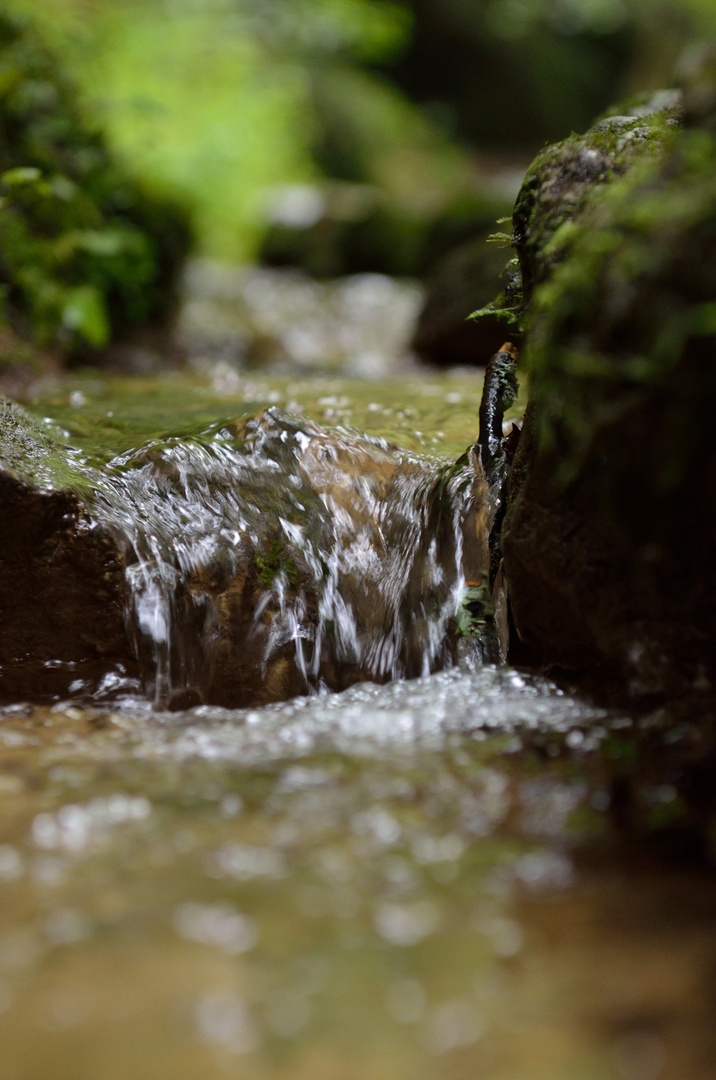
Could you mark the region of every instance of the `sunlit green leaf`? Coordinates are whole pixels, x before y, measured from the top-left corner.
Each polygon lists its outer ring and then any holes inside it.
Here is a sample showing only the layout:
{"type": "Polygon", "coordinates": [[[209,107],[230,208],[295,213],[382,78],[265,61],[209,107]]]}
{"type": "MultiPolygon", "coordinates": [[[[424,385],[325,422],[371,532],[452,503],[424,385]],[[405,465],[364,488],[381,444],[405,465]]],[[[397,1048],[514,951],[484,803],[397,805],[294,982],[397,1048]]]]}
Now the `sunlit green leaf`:
{"type": "Polygon", "coordinates": [[[71,291],[62,313],[62,321],[65,328],[74,331],[93,347],[102,347],[108,342],[110,334],[110,326],[104,298],[99,290],[91,285],[82,285],[71,291]]]}
{"type": "Polygon", "coordinates": [[[18,167],[5,171],[0,178],[4,184],[10,187],[36,183],[41,178],[42,174],[40,169],[35,167],[18,167]]]}

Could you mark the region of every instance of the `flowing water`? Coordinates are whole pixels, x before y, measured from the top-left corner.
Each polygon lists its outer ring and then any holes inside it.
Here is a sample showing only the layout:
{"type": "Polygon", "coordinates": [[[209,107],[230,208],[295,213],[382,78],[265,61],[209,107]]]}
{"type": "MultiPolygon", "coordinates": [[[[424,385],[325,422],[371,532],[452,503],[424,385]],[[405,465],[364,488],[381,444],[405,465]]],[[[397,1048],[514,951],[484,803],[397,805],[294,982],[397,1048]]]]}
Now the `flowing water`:
{"type": "Polygon", "coordinates": [[[709,873],[660,861],[622,832],[619,794],[629,782],[643,821],[668,824],[681,802],[672,757],[690,737],[657,713],[638,719],[597,708],[536,675],[481,662],[480,650],[456,648],[450,631],[464,580],[474,573],[467,544],[475,493],[470,463],[452,464],[474,437],[481,381],[469,372],[429,374],[404,365],[381,381],[332,372],[258,374],[232,363],[229,335],[219,356],[198,344],[194,371],[117,379],[94,372],[45,389],[31,408],[59,425],[99,484],[95,511],[125,545],[132,588],[129,617],[144,664],[143,680],[75,687],[75,698],[42,705],[21,701],[0,710],[0,1078],[8,1080],[194,1080],[231,1076],[260,1080],[473,1080],[707,1080],[716,1075],[714,885],[709,873]],[[291,661],[296,696],[238,707],[212,704],[206,688],[245,661],[253,671],[251,692],[291,661]],[[226,643],[227,609],[252,628],[234,652],[226,643]]]}
{"type": "Polygon", "coordinates": [[[465,567],[465,525],[475,511],[470,489],[475,477],[471,466],[447,467],[406,455],[384,441],[329,430],[271,407],[243,421],[217,423],[194,438],[184,436],[155,442],[112,459],[98,480],[99,495],[92,508],[126,552],[131,593],[130,617],[139,637],[148,641],[145,688],[150,685],[157,704],[195,689],[224,703],[241,704],[260,687],[274,687],[276,663],[294,668],[293,691],[315,691],[360,677],[381,680],[428,673],[449,662],[448,623],[457,610],[463,582],[488,566],[465,567]]]}

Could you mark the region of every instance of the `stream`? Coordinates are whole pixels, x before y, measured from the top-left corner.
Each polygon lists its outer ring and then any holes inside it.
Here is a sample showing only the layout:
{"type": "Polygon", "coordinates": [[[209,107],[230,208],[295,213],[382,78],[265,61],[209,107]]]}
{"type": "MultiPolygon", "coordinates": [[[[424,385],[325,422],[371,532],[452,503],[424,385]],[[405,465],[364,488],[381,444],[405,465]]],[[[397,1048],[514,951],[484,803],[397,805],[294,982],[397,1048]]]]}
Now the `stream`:
{"type": "Polygon", "coordinates": [[[94,511],[126,545],[141,680],[116,672],[100,686],[78,682],[67,700],[17,702],[0,709],[0,1080],[210,1080],[227,1076],[263,1080],[703,1080],[716,1076],[716,887],[704,868],[658,857],[622,830],[617,797],[628,780],[645,821],[669,823],[680,797],[662,758],[689,736],[657,713],[635,717],[599,708],[540,675],[485,662],[480,649],[449,645],[449,628],[471,570],[464,537],[473,477],[454,462],[475,439],[481,387],[480,370],[427,371],[408,355],[406,343],[419,301],[416,286],[370,275],[323,287],[289,274],[198,266],[191,268],[175,343],[189,361],[177,372],[148,349],[126,350],[124,374],[83,370],[37,387],[27,406],[70,444],[98,484],[94,511]],[[222,598],[252,559],[261,587],[248,597],[259,684],[270,682],[275,658],[292,664],[291,697],[242,701],[244,679],[231,683],[232,707],[192,698],[206,671],[221,669],[222,598]],[[280,538],[274,557],[255,563],[280,538]]]}

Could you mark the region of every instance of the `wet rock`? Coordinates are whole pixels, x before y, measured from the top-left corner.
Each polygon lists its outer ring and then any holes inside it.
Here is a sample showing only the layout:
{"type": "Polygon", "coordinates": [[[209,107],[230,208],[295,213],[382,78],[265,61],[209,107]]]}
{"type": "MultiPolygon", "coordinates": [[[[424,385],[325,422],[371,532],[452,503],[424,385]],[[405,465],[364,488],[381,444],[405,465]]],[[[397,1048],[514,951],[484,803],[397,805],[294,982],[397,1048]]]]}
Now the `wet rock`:
{"type": "Polygon", "coordinates": [[[333,431],[272,408],[241,421],[216,425],[196,437],[155,442],[109,466],[94,509],[123,540],[133,592],[132,624],[147,684],[158,700],[175,704],[193,700],[235,706],[262,703],[324,687],[338,690],[358,680],[380,681],[439,669],[452,659],[459,630],[453,621],[463,575],[478,578],[490,570],[483,483],[470,456],[450,468],[411,458],[385,442],[333,431]]]}
{"type": "Polygon", "coordinates": [[[0,405],[0,653],[0,699],[9,700],[66,692],[70,684],[98,678],[121,665],[125,673],[136,666],[124,623],[126,592],[122,558],[113,539],[90,518],[84,496],[86,483],[67,455],[19,409],[4,401],[0,405]]]}
{"type": "MultiPolygon", "coordinates": [[[[264,704],[325,687],[339,690],[359,680],[379,681],[436,670],[452,661],[461,635],[456,615],[463,578],[488,581],[490,560],[485,479],[471,454],[451,467],[408,456],[386,442],[328,430],[272,408],[235,422],[223,421],[196,435],[159,439],[100,465],[87,461],[15,406],[4,404],[0,416],[0,557],[0,601],[4,616],[0,638],[1,694],[4,699],[73,693],[108,699],[127,692],[142,693],[161,705],[178,708],[203,703],[235,707],[264,704]]],[[[486,634],[474,633],[466,647],[480,657],[484,638],[493,641],[492,613],[486,609],[486,634]]]]}
{"type": "Polygon", "coordinates": [[[716,544],[716,455],[710,433],[716,400],[716,323],[713,318],[716,279],[716,141],[702,122],[666,139],[657,127],[654,138],[619,116],[606,130],[609,142],[633,133],[634,149],[644,145],[647,159],[620,180],[602,147],[590,147],[578,138],[565,162],[566,143],[546,151],[532,170],[515,211],[521,262],[531,300],[525,357],[531,376],[531,404],[510,481],[510,507],[505,521],[503,543],[514,617],[522,639],[548,662],[591,674],[592,684],[603,692],[609,678],[617,693],[635,698],[708,694],[713,682],[716,633],[716,577],[712,560],[716,544]]]}
{"type": "Polygon", "coordinates": [[[668,98],[666,105],[660,97],[657,102],[661,107],[648,112],[648,105],[634,106],[640,115],[631,116],[624,105],[618,106],[618,111],[603,117],[583,136],[574,136],[548,147],[538,155],[527,172],[513,211],[513,243],[519,260],[525,303],[529,303],[536,287],[549,278],[555,266],[563,260],[580,219],[617,179],[626,175],[633,167],[659,158],[678,124],[680,115],[677,98],[668,98]]]}
{"type": "Polygon", "coordinates": [[[413,347],[420,356],[441,366],[462,365],[484,365],[504,341],[509,329],[497,315],[486,316],[477,321],[469,320],[469,316],[476,308],[485,304],[500,288],[500,280],[503,275],[505,258],[502,246],[487,243],[490,231],[450,252],[437,266],[427,288],[426,300],[418,322],[413,340],[413,347]]]}
{"type": "Polygon", "coordinates": [[[515,253],[502,271],[504,289],[495,299],[474,311],[472,317],[478,327],[484,322],[489,329],[498,319],[517,338],[524,329],[535,288],[549,279],[553,271],[568,255],[572,241],[578,236],[584,219],[619,179],[628,176],[636,168],[648,168],[649,164],[659,160],[674,137],[682,116],[682,97],[679,91],[661,91],[651,95],[640,95],[607,111],[584,135],[573,135],[561,142],[547,146],[533,161],[526,173],[512,212],[512,233],[504,238],[515,253]]]}

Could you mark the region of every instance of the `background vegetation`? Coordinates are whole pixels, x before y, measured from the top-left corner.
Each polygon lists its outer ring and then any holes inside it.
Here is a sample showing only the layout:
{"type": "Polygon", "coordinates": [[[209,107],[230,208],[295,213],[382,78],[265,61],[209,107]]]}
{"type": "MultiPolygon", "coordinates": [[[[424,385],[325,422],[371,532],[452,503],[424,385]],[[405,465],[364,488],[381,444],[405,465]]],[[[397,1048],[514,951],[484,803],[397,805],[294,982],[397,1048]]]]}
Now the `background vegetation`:
{"type": "Polygon", "coordinates": [[[267,187],[316,179],[323,174],[378,183],[403,198],[465,183],[466,150],[508,154],[525,162],[546,141],[585,127],[596,113],[624,93],[670,82],[675,59],[690,41],[716,34],[716,8],[710,0],[319,0],[73,0],[53,0],[51,18],[46,0],[6,0],[10,8],[32,16],[79,86],[85,114],[100,125],[123,163],[153,188],[180,197],[191,209],[202,250],[230,259],[251,257],[260,239],[267,187]]]}
{"type": "MultiPolygon", "coordinates": [[[[379,213],[346,234],[349,244],[375,237],[356,264],[367,270],[382,248],[394,253],[395,272],[422,272],[434,257],[435,244],[415,241],[411,221],[439,222],[456,212],[461,228],[443,230],[443,245],[497,215],[507,196],[495,197],[490,177],[518,174],[544,142],[586,127],[595,114],[626,92],[669,84],[677,57],[697,41],[716,36],[716,7],[711,0],[121,0],[5,0],[0,27],[0,171],[4,172],[0,272],[13,332],[70,349],[103,346],[118,328],[154,316],[170,293],[171,275],[188,246],[190,221],[197,252],[230,261],[252,260],[263,243],[278,196],[310,219],[312,194],[328,181],[369,191],[379,213]]],[[[338,270],[356,263],[322,255],[315,265],[338,270]]]]}

